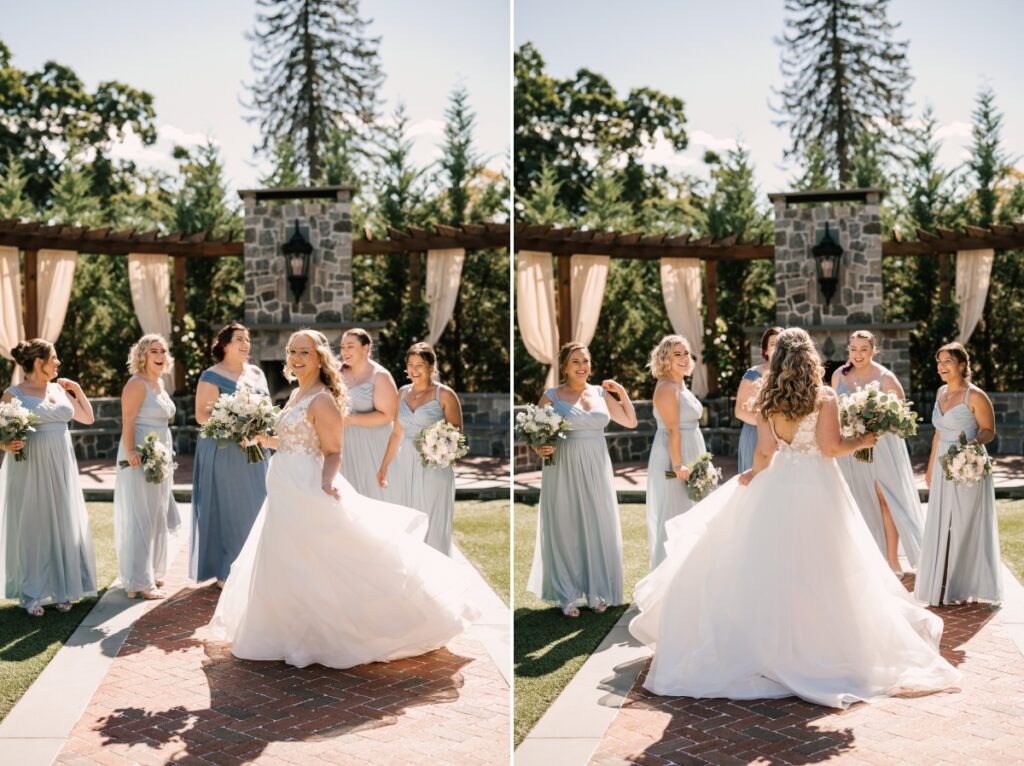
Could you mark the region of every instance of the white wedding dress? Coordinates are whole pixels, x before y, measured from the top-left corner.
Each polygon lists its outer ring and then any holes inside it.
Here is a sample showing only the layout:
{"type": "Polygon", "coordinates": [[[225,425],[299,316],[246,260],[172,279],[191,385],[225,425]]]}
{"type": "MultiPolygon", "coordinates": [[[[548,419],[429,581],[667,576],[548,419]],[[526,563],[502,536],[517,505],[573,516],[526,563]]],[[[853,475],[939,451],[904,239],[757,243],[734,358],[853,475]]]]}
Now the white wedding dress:
{"type": "Polygon", "coordinates": [[[338,502],[321,490],[323,456],[316,431],[306,416],[311,396],[282,412],[277,421],[278,450],[271,460],[267,476],[267,498],[228,577],[210,626],[213,638],[231,641],[233,655],[245,660],[282,660],[299,668],[314,663],[339,668],[418,655],[439,648],[467,628],[477,612],[467,599],[469,579],[459,564],[424,543],[428,518],[418,511],[359,495],[341,475],[335,478],[342,497],[338,502]]]}
{"type": "Polygon", "coordinates": [[[798,696],[811,702],[837,708],[892,695],[936,691],[956,686],[961,675],[937,652],[944,623],[910,596],[887,566],[834,460],[822,455],[816,440],[817,411],[802,420],[791,444],[779,439],[779,450],[769,467],[744,487],[734,478],[686,513],[667,522],[668,556],[662,564],[636,586],[635,601],[642,612],[631,622],[630,631],[656,652],[644,686],[657,695],[746,699],[798,696]]]}

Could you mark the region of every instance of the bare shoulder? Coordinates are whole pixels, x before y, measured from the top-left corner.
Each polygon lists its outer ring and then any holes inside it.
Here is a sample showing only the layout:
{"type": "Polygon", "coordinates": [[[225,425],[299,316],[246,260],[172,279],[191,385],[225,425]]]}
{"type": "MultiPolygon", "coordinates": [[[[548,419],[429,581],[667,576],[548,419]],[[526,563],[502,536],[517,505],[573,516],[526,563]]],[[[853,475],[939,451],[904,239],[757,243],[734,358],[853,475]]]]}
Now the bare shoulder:
{"type": "Polygon", "coordinates": [[[459,401],[456,392],[451,388],[443,384],[438,384],[440,399],[449,403],[456,403],[459,401]]]}
{"type": "Polygon", "coordinates": [[[132,376],[125,384],[122,391],[123,395],[132,396],[136,395],[140,396],[144,396],[147,387],[144,381],[138,376],[132,376]]]}
{"type": "Polygon", "coordinates": [[[981,398],[991,406],[992,406],[991,400],[984,390],[972,383],[969,386],[969,391],[977,395],[980,395],[981,398]]]}
{"type": "Polygon", "coordinates": [[[842,373],[840,368],[833,371],[831,378],[831,386],[833,390],[837,387],[842,373]]]}
{"type": "Polygon", "coordinates": [[[829,402],[835,402],[838,398],[838,393],[832,388],[824,385],[819,387],[818,394],[818,399],[820,403],[829,402]]]}
{"type": "Polygon", "coordinates": [[[332,394],[329,390],[323,390],[313,395],[309,405],[309,412],[316,418],[322,418],[341,417],[337,404],[332,394]]]}

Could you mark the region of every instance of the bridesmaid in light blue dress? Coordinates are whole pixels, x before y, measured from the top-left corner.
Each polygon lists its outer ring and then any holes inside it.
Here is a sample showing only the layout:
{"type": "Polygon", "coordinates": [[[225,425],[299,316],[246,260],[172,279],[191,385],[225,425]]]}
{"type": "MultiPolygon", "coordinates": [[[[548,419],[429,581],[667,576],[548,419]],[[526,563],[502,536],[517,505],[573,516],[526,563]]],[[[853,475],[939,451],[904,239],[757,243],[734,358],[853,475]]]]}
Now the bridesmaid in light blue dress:
{"type": "Polygon", "coordinates": [[[0,570],[4,583],[3,597],[16,598],[30,616],[42,617],[44,604],[56,604],[57,611],[68,612],[75,601],[96,594],[96,568],[89,522],[68,425],[72,419],[87,425],[95,421],[91,404],[76,381],[56,378],[60,363],[52,344],[42,339],[19,342],[11,354],[26,373],[25,382],[9,388],[2,397],[4,403],[18,398],[22,406],[36,414],[40,421],[26,439],[0,443],[0,450],[7,453],[0,468],[0,570]],[[23,461],[14,460],[16,452],[26,455],[23,461]]]}
{"type": "Polygon", "coordinates": [[[648,367],[658,380],[653,397],[654,413],[657,426],[648,463],[646,508],[650,569],[655,569],[665,557],[666,522],[690,509],[695,503],[688,497],[686,483],[690,473],[687,466],[707,450],[699,425],[704,406],[686,386],[684,377],[693,373],[694,363],[688,341],[680,335],[669,335],[664,338],[652,352],[648,367]],[[677,478],[670,479],[664,474],[672,470],[677,478]]]}
{"type": "Polygon", "coordinates": [[[117,469],[114,494],[114,532],[121,582],[129,598],[159,599],[167,596],[160,588],[163,584],[168,562],[168,534],[179,526],[180,520],[172,492],[173,474],[159,484],[147,483],[136,446],[143,444],[148,433],[155,433],[159,441],[174,449],[169,424],[176,411],[175,403],[165,391],[161,376],[171,370],[172,363],[164,337],[148,333],[130,349],[128,365],[132,376],[122,391],[122,433],[116,461],[128,460],[129,467],[117,469]]]}
{"type": "MultiPolygon", "coordinates": [[[[837,458],[837,463],[881,552],[896,575],[904,577],[898,553],[901,546],[912,568],[918,565],[924,521],[906,441],[890,433],[880,437],[873,451],[873,462],[862,463],[851,454],[837,458]]],[[[881,390],[905,399],[903,387],[893,373],[873,360],[875,349],[874,337],[869,331],[859,330],[851,333],[848,345],[849,361],[832,374],[832,386],[839,396],[851,394],[873,382],[879,383],[881,390]]]]}
{"type": "Polygon", "coordinates": [[[604,432],[611,419],[627,428],[635,428],[637,423],[634,407],[624,388],[614,380],[606,380],[599,386],[587,384],[591,369],[591,357],[586,345],[569,342],[562,347],[559,356],[560,385],[545,392],[538,402],[540,406],[551,404],[557,413],[569,421],[570,431],[558,447],[547,445],[534,449],[541,457],[555,456],[555,464],[543,466],[535,552],[527,589],[542,600],[556,603],[567,617],[579,617],[578,600],[582,599],[597,613],[624,602],[621,530],[613,472],[604,432]]]}
{"type": "Polygon", "coordinates": [[[382,500],[391,500],[391,492],[377,482],[377,473],[384,457],[399,404],[397,388],[389,372],[371,358],[373,340],[364,329],[349,329],[341,339],[342,377],[348,391],[348,413],[345,418],[341,474],[361,495],[382,500]]]}
{"type": "Polygon", "coordinates": [[[737,473],[742,473],[753,467],[753,457],[757,442],[757,418],[752,406],[759,390],[758,383],[767,374],[778,334],[782,332],[782,327],[770,327],[762,334],[760,346],[763,362],[755,367],[749,368],[743,375],[737,393],[734,408],[734,415],[742,423],[737,455],[737,473]]]}
{"type": "MultiPolygon", "coordinates": [[[[244,450],[235,445],[219,446],[215,440],[200,437],[197,442],[193,478],[193,508],[190,547],[190,577],[199,582],[214,578],[222,588],[233,563],[245,542],[266,496],[266,478],[269,456],[259,463],[250,464],[244,450]]],[[[196,390],[195,417],[200,426],[206,422],[218,397],[222,394],[233,394],[240,385],[269,395],[267,383],[261,368],[247,363],[250,351],[250,337],[248,329],[240,323],[231,323],[219,332],[211,350],[217,364],[202,373],[196,390]]]]}
{"type": "Polygon", "coordinates": [[[436,357],[432,347],[425,343],[416,343],[406,352],[407,374],[412,383],[399,390],[399,406],[385,454],[378,473],[378,485],[391,491],[389,502],[419,510],[428,516],[429,523],[425,543],[450,556],[455,496],[454,467],[440,468],[425,467],[413,442],[421,430],[443,420],[462,430],[462,414],[461,405],[455,393],[436,379],[436,357]]]}
{"type": "Polygon", "coordinates": [[[937,459],[958,441],[960,433],[981,444],[988,444],[996,437],[992,403],[983,391],[969,382],[970,357],[960,343],[951,343],[942,347],[936,356],[938,373],[945,384],[938,392],[932,418],[935,430],[926,478],[930,491],[920,562],[916,580],[915,597],[934,606],[976,601],[998,604],[1002,601],[1001,565],[993,477],[987,475],[976,485],[959,487],[945,477],[937,459]]]}

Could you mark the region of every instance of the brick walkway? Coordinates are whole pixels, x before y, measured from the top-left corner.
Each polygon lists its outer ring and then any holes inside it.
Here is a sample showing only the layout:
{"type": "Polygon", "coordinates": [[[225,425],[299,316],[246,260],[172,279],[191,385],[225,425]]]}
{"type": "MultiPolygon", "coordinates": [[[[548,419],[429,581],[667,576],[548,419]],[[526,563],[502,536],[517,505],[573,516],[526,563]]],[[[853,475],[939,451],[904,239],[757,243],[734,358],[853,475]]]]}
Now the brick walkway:
{"type": "Polygon", "coordinates": [[[214,586],[196,587],[186,579],[187,554],[180,555],[168,580],[169,600],[155,603],[134,627],[55,762],[75,766],[184,763],[335,764],[508,764],[509,688],[479,642],[461,636],[445,648],[420,657],[389,663],[376,663],[342,671],[315,665],[300,670],[278,662],[241,661],[232,657],[227,644],[202,640],[202,630],[213,614],[219,592],[214,586]]]}
{"type": "MultiPolygon", "coordinates": [[[[841,712],[790,698],[779,700],[741,701],[656,697],[641,687],[649,661],[590,762],[601,766],[691,764],[805,764],[825,761],[858,764],[987,765],[1024,763],[1024,659],[990,607],[969,605],[935,610],[944,619],[943,654],[964,673],[962,691],[907,699],[888,699],[872,705],[862,704],[841,712]]],[[[912,577],[904,580],[912,589],[912,577]]]]}

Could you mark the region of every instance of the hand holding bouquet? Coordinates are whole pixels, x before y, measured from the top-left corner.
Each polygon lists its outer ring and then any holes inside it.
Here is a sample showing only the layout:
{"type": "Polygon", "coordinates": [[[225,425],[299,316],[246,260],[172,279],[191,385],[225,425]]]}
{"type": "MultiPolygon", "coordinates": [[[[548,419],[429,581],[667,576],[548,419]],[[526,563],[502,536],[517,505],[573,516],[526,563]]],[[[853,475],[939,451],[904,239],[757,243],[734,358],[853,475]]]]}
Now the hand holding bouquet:
{"type": "MultiPolygon", "coordinates": [[[[871,383],[854,393],[840,397],[841,432],[843,437],[850,438],[869,433],[880,435],[893,434],[904,439],[917,433],[917,415],[911,408],[911,403],[900,399],[896,394],[882,391],[877,381],[871,383]]],[[[873,448],[862,448],[853,453],[857,461],[869,463],[873,462],[873,448]]]]}
{"type": "Polygon", "coordinates": [[[949,447],[945,455],[940,456],[939,461],[946,479],[951,480],[957,486],[973,486],[979,483],[985,475],[991,475],[993,462],[984,446],[975,442],[968,442],[965,432],[961,432],[958,439],[958,443],[949,447]]]}
{"type": "Polygon", "coordinates": [[[236,443],[245,451],[249,463],[258,463],[266,457],[263,448],[254,441],[257,436],[271,433],[278,411],[267,395],[246,387],[239,387],[234,394],[221,394],[215,403],[209,418],[199,431],[203,437],[215,439],[221,447],[231,443],[236,443]]]}
{"type": "MultiPolygon", "coordinates": [[[[136,450],[141,458],[141,466],[144,471],[146,483],[161,484],[171,476],[176,465],[173,461],[173,454],[170,448],[159,440],[155,432],[150,432],[145,438],[143,445],[136,445],[136,450]]],[[[130,467],[130,463],[126,460],[121,460],[118,464],[120,468],[130,467]]]]}
{"type": "MultiPolygon", "coordinates": [[[[515,435],[533,448],[552,446],[560,439],[566,439],[566,433],[570,430],[568,421],[557,413],[552,405],[548,404],[541,407],[532,404],[527,406],[525,411],[521,412],[516,416],[515,435]]],[[[556,455],[552,454],[543,458],[543,465],[552,466],[556,464],[556,455]]]]}
{"type": "MultiPolygon", "coordinates": [[[[18,398],[13,397],[8,403],[0,403],[0,442],[26,441],[28,433],[35,431],[34,426],[40,422],[38,416],[23,406],[18,398]]],[[[23,449],[14,453],[14,460],[18,462],[26,460],[26,455],[23,449]]]]}
{"type": "MultiPolygon", "coordinates": [[[[722,477],[722,472],[712,464],[713,455],[706,451],[686,467],[691,471],[689,477],[686,481],[688,498],[698,502],[708,496],[718,485],[722,477]]],[[[665,471],[665,477],[672,479],[676,478],[675,472],[665,471]]]]}
{"type": "Polygon", "coordinates": [[[414,440],[414,444],[424,466],[434,468],[446,468],[467,454],[468,448],[465,436],[458,428],[444,420],[440,420],[432,425],[421,430],[414,440]]]}

